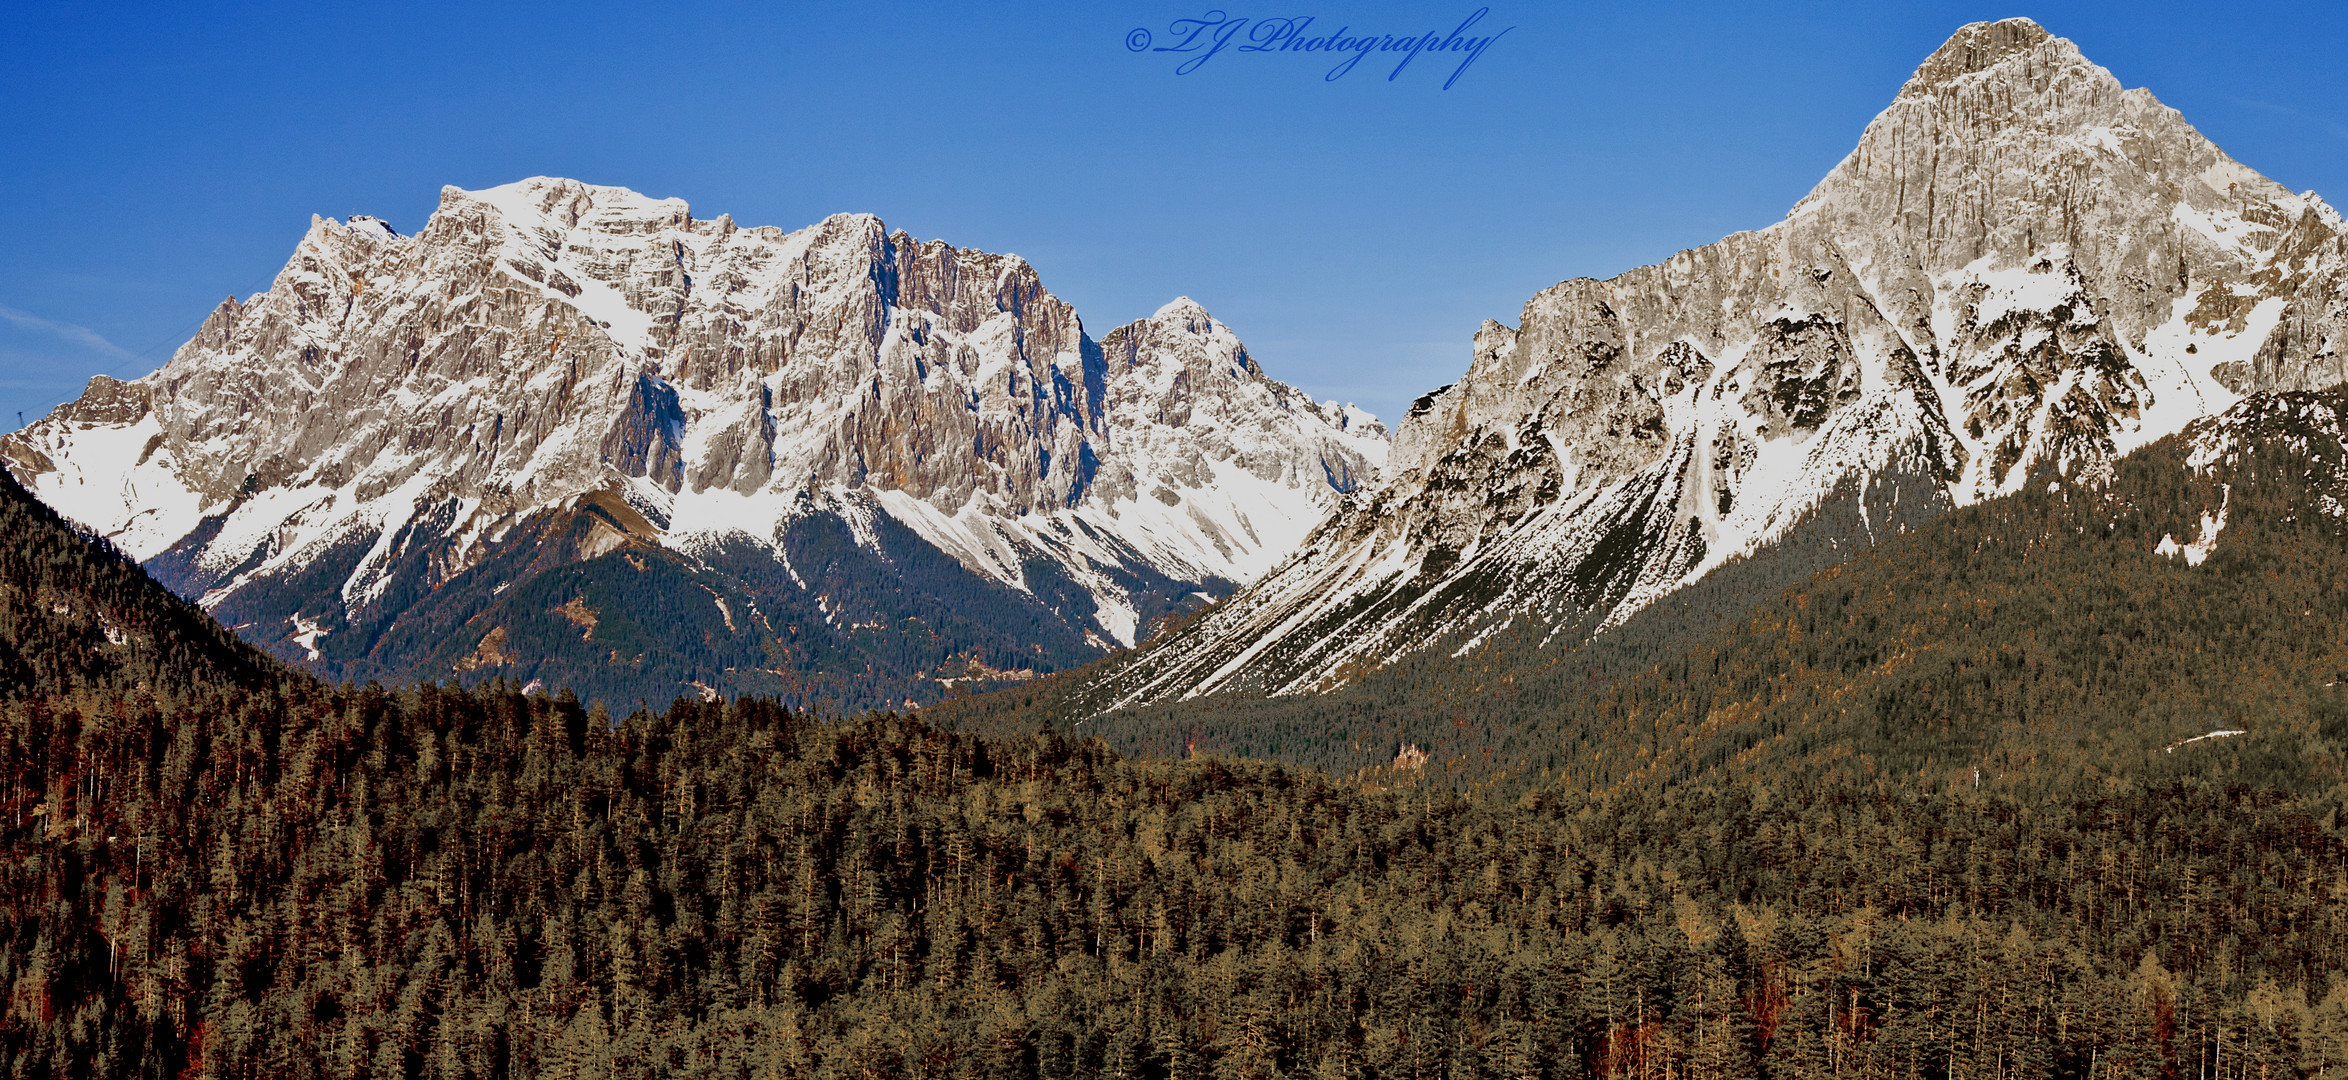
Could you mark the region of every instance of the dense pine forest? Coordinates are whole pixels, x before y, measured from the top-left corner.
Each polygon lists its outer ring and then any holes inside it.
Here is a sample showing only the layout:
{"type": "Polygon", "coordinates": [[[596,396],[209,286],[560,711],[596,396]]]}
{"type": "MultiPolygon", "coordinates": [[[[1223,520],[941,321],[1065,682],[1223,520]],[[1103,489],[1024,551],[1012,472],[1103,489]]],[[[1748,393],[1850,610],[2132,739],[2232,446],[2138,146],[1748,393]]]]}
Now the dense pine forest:
{"type": "Polygon", "coordinates": [[[2191,776],[2138,784],[2089,778],[2039,800],[1761,783],[1489,801],[1429,785],[1380,788],[1262,763],[1128,761],[1050,736],[991,742],[884,715],[825,725],[752,700],[606,718],[542,695],[425,689],[410,694],[289,688],[196,717],[119,702],[7,710],[6,1008],[0,1039],[13,1075],[486,1076],[2013,1076],[2274,1078],[2348,1067],[2348,862],[2336,797],[2296,798],[2191,776]]]}
{"type": "Polygon", "coordinates": [[[2348,1071],[2348,703],[2337,702],[2347,548],[2331,515],[2337,452],[2289,438],[2195,473],[2175,441],[2130,459],[2112,484],[2032,490],[1885,541],[1790,591],[1710,600],[1738,612],[1692,643],[1629,625],[1581,650],[1507,641],[1443,674],[1402,668],[1327,706],[1323,731],[1290,704],[1129,718],[1055,715],[1051,687],[920,716],[827,717],[752,698],[613,714],[497,681],[474,687],[330,687],[273,664],[0,480],[0,778],[0,1068],[12,1076],[297,1077],[1404,1077],[2282,1080],[2348,1071]],[[2223,507],[2227,525],[2204,563],[2152,553],[2223,507]],[[1387,766],[1404,741],[1435,752],[1427,768],[1387,766]],[[2250,734],[2171,745],[2216,727],[2250,734]]]}

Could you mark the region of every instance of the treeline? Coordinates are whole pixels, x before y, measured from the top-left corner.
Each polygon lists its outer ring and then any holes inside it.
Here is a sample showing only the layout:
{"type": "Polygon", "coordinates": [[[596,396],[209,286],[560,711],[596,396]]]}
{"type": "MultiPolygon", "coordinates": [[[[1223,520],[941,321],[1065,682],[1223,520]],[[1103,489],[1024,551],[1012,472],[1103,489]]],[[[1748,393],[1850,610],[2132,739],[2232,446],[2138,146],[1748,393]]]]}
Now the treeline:
{"type": "MultiPolygon", "coordinates": [[[[884,515],[873,520],[879,550],[860,544],[836,515],[810,515],[795,521],[773,549],[743,537],[681,553],[640,539],[610,548],[623,519],[602,502],[545,513],[484,546],[480,563],[441,581],[436,548],[420,545],[394,554],[380,596],[353,617],[332,600],[370,548],[359,536],[288,578],[253,582],[223,602],[217,613],[287,660],[334,681],[408,683],[458,678],[471,684],[496,677],[574,691],[619,711],[700,693],[769,696],[842,715],[942,698],[948,689],[995,671],[1056,670],[1078,666],[1100,652],[1051,611],[1090,599],[1063,575],[1031,574],[1032,596],[977,576],[884,515]],[[306,606],[326,634],[299,640],[284,613],[306,606]]],[[[220,584],[224,575],[171,552],[152,564],[162,578],[195,597],[220,584]]]]}
{"type": "Polygon", "coordinates": [[[175,709],[100,697],[4,707],[0,1065],[9,1075],[337,1077],[705,1076],[1210,1077],[2046,1077],[2249,1080],[2335,1075],[2348,1065],[2348,863],[2336,794],[2299,798],[2191,777],[2148,784],[2085,776],[2033,800],[1826,784],[1717,784],[1494,800],[1425,785],[1371,786],[1275,765],[1217,760],[1134,762],[1050,735],[994,742],[883,714],[829,725],[753,699],[607,717],[508,687],[390,693],[291,685],[175,709]]]}

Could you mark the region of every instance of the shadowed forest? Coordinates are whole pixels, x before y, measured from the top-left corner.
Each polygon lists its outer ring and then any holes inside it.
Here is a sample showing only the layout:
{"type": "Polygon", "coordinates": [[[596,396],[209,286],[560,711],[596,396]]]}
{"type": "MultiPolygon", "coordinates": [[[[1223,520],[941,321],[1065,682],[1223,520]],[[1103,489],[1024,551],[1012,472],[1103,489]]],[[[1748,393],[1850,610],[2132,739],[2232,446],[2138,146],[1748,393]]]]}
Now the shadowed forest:
{"type": "Polygon", "coordinates": [[[2000,499],[1884,542],[1789,590],[1713,598],[1712,630],[1691,639],[1632,627],[1580,650],[1502,643],[1445,671],[1405,666],[1330,699],[1096,718],[1053,712],[1056,682],[913,716],[827,717],[752,698],[613,714],[497,681],[475,688],[328,687],[265,659],[14,487],[0,484],[0,845],[0,1065],[10,1076],[503,1077],[1803,1077],[2274,1080],[2348,1071],[2348,703],[2337,700],[2348,545],[2330,514],[2338,452],[2291,434],[2199,473],[2173,440],[2128,460],[2112,484],[2000,499]],[[2223,505],[2228,524],[2206,563],[2152,554],[2223,505]],[[1389,764],[1403,743],[1433,752],[1423,769],[1389,764]],[[2250,734],[2170,746],[2216,727],[2250,734]]]}

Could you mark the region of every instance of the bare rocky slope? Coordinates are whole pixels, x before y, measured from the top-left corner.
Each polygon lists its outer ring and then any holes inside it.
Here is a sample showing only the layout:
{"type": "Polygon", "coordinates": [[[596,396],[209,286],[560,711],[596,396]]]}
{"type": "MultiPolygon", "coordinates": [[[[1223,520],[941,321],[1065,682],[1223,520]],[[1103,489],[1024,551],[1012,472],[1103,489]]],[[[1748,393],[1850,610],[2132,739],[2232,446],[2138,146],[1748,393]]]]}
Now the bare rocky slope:
{"type": "Polygon", "coordinates": [[[1310,398],[1265,376],[1233,332],[1186,298],[1095,340],[1023,259],[913,240],[869,215],[840,215],[795,233],[694,217],[684,202],[544,177],[479,192],[448,188],[422,231],[407,237],[377,219],[317,220],[267,292],[223,303],[163,369],[133,382],[96,378],[81,398],[0,442],[9,469],[43,500],[121,547],[259,646],[330,677],[399,679],[506,676],[622,699],[759,691],[850,706],[916,700],[1088,661],[1263,573],[1384,459],[1385,430],[1363,412],[1310,398]]]}
{"type": "Polygon", "coordinates": [[[1086,684],[1078,697],[1092,710],[1231,692],[1278,695],[1323,691],[1432,646],[1463,650],[1501,630],[1580,633],[1610,625],[1728,564],[1820,556],[1788,552],[1790,536],[1860,544],[1949,508],[2032,485],[2103,482],[2116,457],[2261,391],[2337,384],[2348,339],[2348,242],[2340,215],[2312,193],[2294,194],[2230,158],[2144,89],[2129,89],[2038,24],[2018,19],[1966,26],[1923,63],[1846,158],[1780,222],[1607,280],[1567,280],[1531,298],[1517,326],[1484,325],[1463,378],[1418,400],[1398,426],[1387,470],[1264,579],[1086,684]]]}

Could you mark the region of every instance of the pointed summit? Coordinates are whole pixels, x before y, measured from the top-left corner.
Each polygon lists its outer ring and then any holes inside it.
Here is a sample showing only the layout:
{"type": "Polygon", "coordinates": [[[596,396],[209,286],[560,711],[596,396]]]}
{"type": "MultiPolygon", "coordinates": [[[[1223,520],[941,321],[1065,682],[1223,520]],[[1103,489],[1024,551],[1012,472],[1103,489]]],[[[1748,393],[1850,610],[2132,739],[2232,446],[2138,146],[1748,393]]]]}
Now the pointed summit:
{"type": "Polygon", "coordinates": [[[1084,691],[1087,709],[1230,691],[1313,693],[1441,642],[1479,642],[1505,628],[1610,626],[1734,560],[1744,593],[1763,595],[1846,553],[1950,507],[2038,485],[2110,478],[2116,458],[2261,390],[2325,387],[2348,376],[2348,239],[2320,199],[2292,194],[2232,160],[2147,91],[2130,89],[2034,21],[1968,24],[1928,57],[1840,163],[1781,221],[1613,278],[1565,280],[1530,299],[1517,327],[1489,323],[1475,335],[1463,377],[1417,400],[1399,426],[1381,480],[1305,541],[1306,552],[1084,691]]]}
{"type": "Polygon", "coordinates": [[[1227,328],[1201,305],[1187,296],[1180,296],[1158,308],[1145,322],[1165,328],[1177,329],[1196,335],[1228,334],[1227,328]]]}
{"type": "Polygon", "coordinates": [[[1988,70],[2016,55],[2026,53],[2052,41],[2077,56],[2077,50],[2065,39],[2058,38],[2028,18],[2011,18],[1992,22],[1978,22],[1963,26],[1921,64],[1908,83],[1908,90],[1935,86],[1969,75],[1988,70]]]}
{"type": "Polygon", "coordinates": [[[1185,315],[1207,315],[1206,309],[1185,294],[1175,298],[1159,308],[1151,317],[1157,319],[1185,315]]]}
{"type": "MultiPolygon", "coordinates": [[[[1101,339],[1105,354],[1128,363],[1157,367],[1169,373],[1181,369],[1191,369],[1198,380],[1262,378],[1261,371],[1233,330],[1187,296],[1178,296],[1148,317],[1112,330],[1101,339]],[[1209,373],[1224,372],[1219,378],[1209,373]]],[[[1202,381],[1197,390],[1210,384],[1202,381]]]]}

